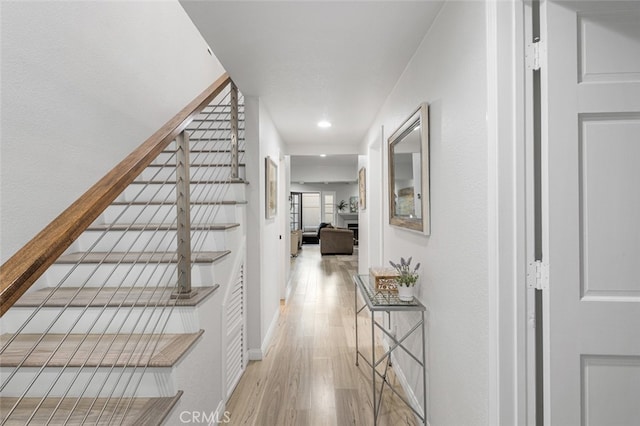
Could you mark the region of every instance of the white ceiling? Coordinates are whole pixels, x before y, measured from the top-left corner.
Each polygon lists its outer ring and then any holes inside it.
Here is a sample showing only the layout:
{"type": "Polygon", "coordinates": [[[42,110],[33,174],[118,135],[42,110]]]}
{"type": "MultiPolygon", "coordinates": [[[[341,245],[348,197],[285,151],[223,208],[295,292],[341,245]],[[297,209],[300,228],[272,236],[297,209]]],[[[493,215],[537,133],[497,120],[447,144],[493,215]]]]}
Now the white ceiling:
{"type": "Polygon", "coordinates": [[[432,23],[442,5],[442,1],[283,1],[200,1],[182,0],[181,3],[217,57],[245,95],[261,97],[290,153],[356,153],[377,113],[432,23]],[[317,121],[327,118],[334,125],[328,129],[317,128],[317,121]]]}
{"type": "Polygon", "coordinates": [[[355,155],[333,155],[324,157],[320,157],[313,155],[315,156],[293,156],[291,159],[291,163],[292,167],[296,167],[302,169],[316,166],[320,163],[326,163],[326,165],[331,165],[337,167],[343,167],[352,170],[356,170],[358,166],[358,157],[355,155]]]}

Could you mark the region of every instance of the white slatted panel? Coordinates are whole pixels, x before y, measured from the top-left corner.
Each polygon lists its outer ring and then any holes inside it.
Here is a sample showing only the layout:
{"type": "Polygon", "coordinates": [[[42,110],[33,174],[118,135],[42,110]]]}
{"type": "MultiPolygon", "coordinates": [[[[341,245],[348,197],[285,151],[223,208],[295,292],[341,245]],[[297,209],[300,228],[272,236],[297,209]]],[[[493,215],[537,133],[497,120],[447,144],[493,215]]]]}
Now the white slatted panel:
{"type": "Polygon", "coordinates": [[[244,265],[241,265],[239,273],[237,278],[226,302],[226,308],[225,312],[226,318],[226,380],[227,398],[231,395],[241,376],[246,365],[245,354],[245,323],[244,300],[244,265]]]}

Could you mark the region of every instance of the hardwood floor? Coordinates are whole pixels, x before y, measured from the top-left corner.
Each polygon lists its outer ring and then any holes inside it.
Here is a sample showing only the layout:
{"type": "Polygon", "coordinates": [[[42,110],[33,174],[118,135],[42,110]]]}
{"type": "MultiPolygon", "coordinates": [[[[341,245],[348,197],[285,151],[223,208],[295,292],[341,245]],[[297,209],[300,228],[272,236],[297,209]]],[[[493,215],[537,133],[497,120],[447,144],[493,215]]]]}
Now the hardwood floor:
{"type": "MultiPolygon", "coordinates": [[[[371,370],[362,360],[359,367],[355,366],[354,287],[351,276],[357,272],[357,252],[352,256],[320,256],[318,245],[305,245],[296,259],[292,261],[292,293],[288,303],[281,306],[279,326],[269,351],[264,360],[251,362],[227,405],[231,420],[230,424],[267,426],[296,425],[373,425],[371,370]]],[[[413,425],[417,422],[412,411],[387,389],[384,395],[378,425],[413,425]]],[[[359,330],[367,331],[360,335],[360,347],[370,347],[370,313],[365,309],[359,316],[359,330]]],[[[389,380],[404,395],[392,371],[389,380]]],[[[383,349],[379,344],[375,351],[380,355],[383,349]]]]}

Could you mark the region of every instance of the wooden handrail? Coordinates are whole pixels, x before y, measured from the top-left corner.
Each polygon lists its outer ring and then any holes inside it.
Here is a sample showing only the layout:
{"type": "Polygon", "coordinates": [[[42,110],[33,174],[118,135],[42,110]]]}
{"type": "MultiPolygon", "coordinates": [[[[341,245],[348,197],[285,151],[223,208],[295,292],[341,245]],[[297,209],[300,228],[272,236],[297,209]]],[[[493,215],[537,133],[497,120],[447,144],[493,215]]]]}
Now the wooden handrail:
{"type": "Polygon", "coordinates": [[[0,267],[0,317],[4,314],[22,295],[88,227],[118,196],[166,147],[179,134],[183,131],[196,115],[216,97],[231,81],[230,77],[225,73],[129,155],[102,178],[0,267]]]}

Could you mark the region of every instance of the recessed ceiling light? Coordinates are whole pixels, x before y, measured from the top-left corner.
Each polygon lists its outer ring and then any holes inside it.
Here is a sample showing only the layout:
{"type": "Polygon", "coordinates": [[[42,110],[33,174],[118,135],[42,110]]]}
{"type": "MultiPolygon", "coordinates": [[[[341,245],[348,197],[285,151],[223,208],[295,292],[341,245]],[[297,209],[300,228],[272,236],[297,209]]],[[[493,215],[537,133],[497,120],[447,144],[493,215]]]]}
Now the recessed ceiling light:
{"type": "Polygon", "coordinates": [[[325,157],[328,155],[324,154],[320,154],[320,157],[325,157]]]}
{"type": "Polygon", "coordinates": [[[328,128],[332,126],[332,125],[329,121],[325,120],[321,120],[323,121],[319,121],[317,125],[321,128],[328,128]]]}

